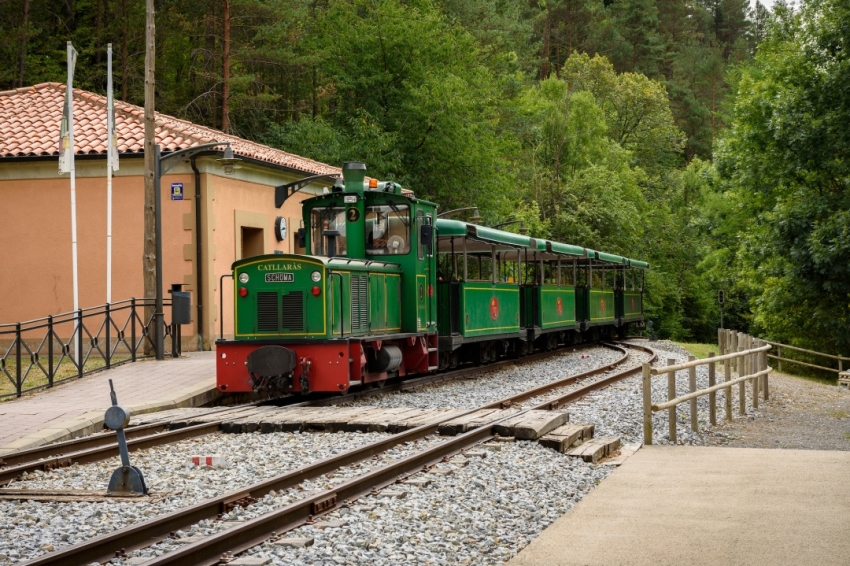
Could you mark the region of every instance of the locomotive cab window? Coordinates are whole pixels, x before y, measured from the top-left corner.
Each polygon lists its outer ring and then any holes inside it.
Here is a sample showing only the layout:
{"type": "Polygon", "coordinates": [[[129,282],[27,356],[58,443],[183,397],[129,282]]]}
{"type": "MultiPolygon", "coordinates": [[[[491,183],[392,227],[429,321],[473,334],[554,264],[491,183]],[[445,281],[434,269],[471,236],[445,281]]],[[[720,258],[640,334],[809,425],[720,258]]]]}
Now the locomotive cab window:
{"type": "Polygon", "coordinates": [[[410,215],[408,205],[402,205],[388,204],[386,205],[370,206],[366,208],[365,222],[366,240],[366,253],[374,255],[390,255],[405,254],[410,251],[410,215]]]}
{"type": "Polygon", "coordinates": [[[311,213],[311,245],[313,254],[319,256],[345,256],[347,252],[346,237],[346,224],[345,209],[341,207],[328,207],[324,208],[314,208],[311,213]]]}
{"type": "MultiPolygon", "coordinates": [[[[423,231],[422,227],[426,225],[431,227],[432,223],[432,217],[425,215],[424,211],[420,209],[417,211],[416,218],[416,229],[418,248],[418,259],[422,260],[426,257],[432,257],[434,248],[433,239],[431,244],[425,244],[422,240],[422,235],[423,231]]],[[[434,237],[432,233],[432,238],[434,237]]]]}

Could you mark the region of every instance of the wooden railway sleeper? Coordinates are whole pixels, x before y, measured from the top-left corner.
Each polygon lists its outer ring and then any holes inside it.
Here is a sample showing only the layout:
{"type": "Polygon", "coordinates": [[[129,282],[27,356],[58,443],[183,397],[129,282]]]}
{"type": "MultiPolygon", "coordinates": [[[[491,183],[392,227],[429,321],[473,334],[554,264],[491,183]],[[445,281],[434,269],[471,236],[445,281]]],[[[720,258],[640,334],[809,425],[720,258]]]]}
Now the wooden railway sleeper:
{"type": "Polygon", "coordinates": [[[230,512],[237,507],[246,508],[256,502],[255,498],[251,496],[249,492],[243,492],[221,502],[221,513],[222,515],[230,512]]]}

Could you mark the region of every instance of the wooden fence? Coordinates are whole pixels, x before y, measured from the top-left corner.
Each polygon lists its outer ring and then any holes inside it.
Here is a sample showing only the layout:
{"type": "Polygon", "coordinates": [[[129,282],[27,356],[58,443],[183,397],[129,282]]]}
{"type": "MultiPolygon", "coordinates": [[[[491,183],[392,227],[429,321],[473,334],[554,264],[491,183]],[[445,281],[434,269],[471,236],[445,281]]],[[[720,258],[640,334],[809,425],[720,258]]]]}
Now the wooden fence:
{"type": "Polygon", "coordinates": [[[667,366],[653,368],[647,363],[642,365],[643,391],[644,443],[651,446],[653,437],[652,413],[668,409],[669,439],[674,443],[677,438],[676,406],[686,401],[690,401],[691,430],[698,431],[697,398],[705,395],[709,395],[710,423],[716,425],[716,391],[725,390],[725,415],[727,421],[732,419],[732,386],[737,384],[739,388],[739,414],[746,415],[746,381],[752,382],[752,406],[758,408],[758,392],[762,391],[764,400],[769,400],[769,373],[773,369],[767,365],[767,353],[773,346],[743,333],[734,333],[734,341],[727,331],[721,342],[721,355],[716,357],[712,351],[707,359],[697,360],[691,355],[688,362],[677,364],[670,358],[667,366]],[[667,401],[659,404],[652,404],[651,393],[652,377],[667,373],[667,401]],[[689,393],[676,398],[676,372],[685,369],[689,371],[689,393]],[[709,387],[701,390],[696,390],[696,368],[703,365],[708,366],[709,387]],[[724,382],[716,384],[716,371],[718,363],[724,368],[724,382]],[[737,371],[739,377],[732,379],[733,369],[737,371]]]}
{"type": "MultiPolygon", "coordinates": [[[[850,358],[842,356],[827,354],[789,345],[771,341],[764,340],[765,343],[776,347],[776,355],[768,354],[769,359],[777,360],[778,364],[777,370],[782,372],[783,368],[782,363],[784,362],[840,374],[844,371],[844,361],[850,361],[850,358]],[[789,350],[827,359],[837,360],[839,368],[827,367],[789,358],[782,357],[782,352],[783,348],[789,350]]],[[[737,332],[726,329],[718,329],[718,342],[721,355],[727,351],[736,351],[737,347],[737,332]]]]}

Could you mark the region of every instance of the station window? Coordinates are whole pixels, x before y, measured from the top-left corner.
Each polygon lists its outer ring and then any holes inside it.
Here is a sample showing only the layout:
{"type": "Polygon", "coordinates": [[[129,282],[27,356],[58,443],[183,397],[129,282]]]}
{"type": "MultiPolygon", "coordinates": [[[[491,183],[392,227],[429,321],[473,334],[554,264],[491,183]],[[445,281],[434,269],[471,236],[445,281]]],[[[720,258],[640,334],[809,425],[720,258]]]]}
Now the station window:
{"type": "Polygon", "coordinates": [[[341,207],[328,207],[326,208],[314,208],[311,213],[311,245],[313,255],[322,256],[328,256],[333,252],[337,256],[345,256],[347,252],[346,237],[346,224],[345,209],[341,207]],[[335,250],[331,250],[331,242],[334,242],[335,250]]]}
{"type": "Polygon", "coordinates": [[[388,255],[405,254],[410,251],[410,215],[408,205],[387,204],[367,207],[365,216],[366,250],[368,254],[377,255],[390,254],[388,255]]]}

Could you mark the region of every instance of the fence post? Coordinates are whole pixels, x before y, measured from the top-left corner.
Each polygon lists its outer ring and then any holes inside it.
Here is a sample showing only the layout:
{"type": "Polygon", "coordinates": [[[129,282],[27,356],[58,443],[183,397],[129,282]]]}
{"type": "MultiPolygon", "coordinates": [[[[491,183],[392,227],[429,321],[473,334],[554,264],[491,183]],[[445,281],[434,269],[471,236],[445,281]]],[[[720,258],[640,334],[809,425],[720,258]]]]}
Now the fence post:
{"type": "MultiPolygon", "coordinates": [[[[741,350],[739,343],[739,339],[742,333],[738,332],[732,332],[732,352],[740,352],[741,350]]],[[[735,357],[731,361],[733,370],[738,371],[739,365],[738,363],[740,358],[735,357]]]]}
{"type": "Polygon", "coordinates": [[[652,445],[653,441],[652,436],[653,432],[652,427],[651,390],[651,366],[647,363],[642,363],[642,370],[643,396],[644,437],[644,445],[652,445]]]}
{"type": "MultiPolygon", "coordinates": [[[[745,403],[746,397],[745,381],[741,381],[739,384],[739,415],[746,416],[746,407],[745,403]]],[[[743,371],[744,365],[744,355],[735,358],[735,363],[739,377],[747,374],[743,371]]],[[[745,350],[745,342],[743,337],[743,333],[737,333],[736,340],[737,351],[739,354],[745,350]]]]}
{"type": "MultiPolygon", "coordinates": [[[[732,422],[732,389],[731,385],[724,390],[725,402],[725,418],[727,422],[732,422]]],[[[724,381],[728,383],[731,381],[731,365],[730,360],[728,360],[724,365],[724,381]]]]}
{"type": "Polygon", "coordinates": [[[724,341],[724,329],[720,328],[718,330],[718,350],[721,356],[722,356],[725,350],[724,341]]]}
{"type": "Polygon", "coordinates": [[[111,317],[110,304],[106,302],[105,309],[106,322],[105,333],[106,341],[105,364],[107,369],[110,369],[111,365],[111,317]]]}
{"type": "MultiPolygon", "coordinates": [[[[759,394],[760,378],[757,377],[752,379],[752,395],[753,399],[752,402],[754,410],[759,408],[759,394]]],[[[760,353],[750,354],[751,361],[750,362],[750,369],[752,374],[757,373],[758,370],[760,353]]],[[[759,341],[750,337],[751,348],[756,347],[759,341]]]]}
{"type": "Polygon", "coordinates": [[[131,314],[130,312],[131,321],[130,325],[131,331],[131,343],[130,348],[131,352],[131,358],[132,362],[136,362],[136,299],[131,297],[131,314]]]}
{"type": "Polygon", "coordinates": [[[49,314],[48,319],[48,387],[53,387],[54,381],[54,362],[53,355],[54,357],[53,344],[54,339],[53,324],[53,316],[49,314]]]}
{"type": "Polygon", "coordinates": [[[77,346],[77,355],[78,377],[83,377],[84,362],[83,357],[83,333],[82,328],[83,320],[82,309],[77,310],[77,338],[76,342],[77,346]]]}
{"type": "Polygon", "coordinates": [[[778,370],[781,374],[782,370],[782,353],[781,346],[777,346],[778,367],[778,370]]]}
{"type": "MultiPolygon", "coordinates": [[[[677,439],[676,407],[674,406],[668,409],[669,433],[669,438],[671,442],[675,443],[677,439]]],[[[668,393],[667,397],[669,401],[676,397],[676,380],[675,371],[668,371],[668,393]]],[[[676,365],[676,359],[668,358],[667,366],[676,365]]]]}
{"type": "Polygon", "coordinates": [[[16,322],[15,344],[16,352],[15,350],[16,366],[16,393],[19,398],[22,394],[22,378],[21,355],[21,324],[16,322]]]}
{"type": "MultiPolygon", "coordinates": [[[[694,432],[698,431],[697,398],[692,398],[689,402],[690,408],[691,428],[694,432]]],[[[688,367],[689,379],[689,392],[692,393],[696,391],[696,367],[688,367]]],[[[695,356],[688,356],[688,361],[694,361],[696,360],[695,356]]]]}
{"type": "MultiPolygon", "coordinates": [[[[763,397],[765,401],[769,401],[769,372],[764,375],[763,380],[763,397]]],[[[761,352],[762,368],[764,370],[768,368],[768,364],[767,351],[761,352]]]]}
{"type": "MultiPolygon", "coordinates": [[[[716,392],[709,393],[710,425],[715,426],[716,424],[716,392]]],[[[709,387],[713,387],[716,383],[715,369],[716,363],[712,361],[708,365],[708,383],[709,387]]],[[[714,352],[709,352],[707,357],[712,358],[714,357],[714,352]]]]}

